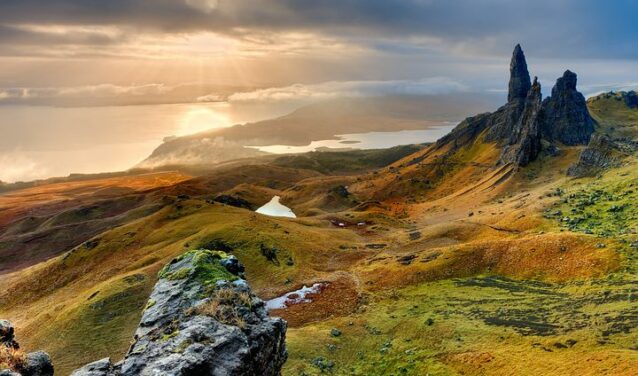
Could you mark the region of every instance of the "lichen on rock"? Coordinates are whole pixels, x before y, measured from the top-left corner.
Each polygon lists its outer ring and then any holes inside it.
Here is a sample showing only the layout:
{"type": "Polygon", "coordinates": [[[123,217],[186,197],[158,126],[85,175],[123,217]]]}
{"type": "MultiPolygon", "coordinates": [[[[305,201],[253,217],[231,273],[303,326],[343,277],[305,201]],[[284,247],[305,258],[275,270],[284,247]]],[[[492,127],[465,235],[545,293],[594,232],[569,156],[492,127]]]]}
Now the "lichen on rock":
{"type": "Polygon", "coordinates": [[[255,296],[242,276],[243,268],[236,258],[223,252],[202,249],[190,251],[175,259],[162,269],[134,337],[134,342],[121,362],[114,364],[108,359],[102,359],[74,371],[73,376],[189,375],[279,375],[287,356],[285,345],[286,322],[278,318],[268,317],[264,302],[255,296]]]}

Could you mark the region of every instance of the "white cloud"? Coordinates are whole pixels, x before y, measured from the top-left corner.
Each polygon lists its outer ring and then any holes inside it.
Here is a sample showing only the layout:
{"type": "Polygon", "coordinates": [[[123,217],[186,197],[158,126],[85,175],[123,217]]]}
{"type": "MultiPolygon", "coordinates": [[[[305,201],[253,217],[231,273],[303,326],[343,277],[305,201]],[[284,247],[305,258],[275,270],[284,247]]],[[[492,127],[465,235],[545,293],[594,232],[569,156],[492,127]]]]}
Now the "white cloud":
{"type": "Polygon", "coordinates": [[[37,99],[66,99],[105,98],[115,98],[125,96],[131,96],[136,97],[160,95],[170,92],[173,88],[162,84],[152,84],[125,86],[121,86],[110,84],[93,85],[72,87],[48,88],[7,88],[0,90],[0,102],[6,100],[23,101],[37,99]]]}
{"type": "Polygon", "coordinates": [[[219,102],[224,100],[224,98],[222,95],[216,94],[210,94],[202,96],[201,96],[197,98],[196,99],[197,102],[219,102]]]}
{"type": "Polygon", "coordinates": [[[310,85],[298,84],[282,87],[277,87],[237,93],[230,95],[228,100],[232,102],[269,102],[310,99],[328,99],[342,97],[368,97],[390,95],[415,95],[438,94],[467,91],[467,87],[461,83],[446,77],[434,77],[414,81],[402,80],[380,81],[334,81],[310,85]]]}

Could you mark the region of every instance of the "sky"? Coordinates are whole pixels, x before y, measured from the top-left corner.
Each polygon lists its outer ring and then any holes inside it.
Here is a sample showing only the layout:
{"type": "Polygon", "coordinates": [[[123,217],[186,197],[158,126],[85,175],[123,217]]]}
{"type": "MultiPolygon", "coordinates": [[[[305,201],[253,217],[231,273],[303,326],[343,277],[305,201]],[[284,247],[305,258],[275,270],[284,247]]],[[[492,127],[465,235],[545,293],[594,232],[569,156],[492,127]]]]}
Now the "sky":
{"type": "Polygon", "coordinates": [[[539,76],[545,95],[564,70],[569,69],[579,74],[579,88],[585,95],[638,87],[637,1],[625,0],[275,0],[0,0],[0,181],[26,180],[77,171],[88,172],[109,154],[119,162],[103,165],[98,170],[121,169],[145,156],[166,136],[192,133],[211,127],[231,126],[235,121],[256,121],[317,100],[367,96],[471,93],[506,97],[510,51],[520,42],[526,54],[531,75],[539,76]],[[138,109],[85,111],[88,106],[122,106],[137,105],[138,109]],[[82,158],[93,141],[100,152],[82,158]],[[160,104],[185,106],[149,110],[146,106],[160,104]],[[51,111],[27,109],[23,106],[51,107],[51,111]],[[61,150],[74,151],[62,159],[61,150]],[[44,164],[55,160],[55,168],[44,164]]]}
{"type": "Polygon", "coordinates": [[[0,103],[63,104],[207,101],[224,100],[236,93],[235,100],[277,100],[320,95],[328,87],[331,93],[385,92],[503,91],[507,77],[508,57],[515,43],[521,43],[528,56],[531,71],[549,86],[567,67],[581,74],[582,91],[589,93],[604,90],[608,87],[630,87],[638,82],[636,49],[638,2],[628,0],[536,0],[532,1],[488,0],[141,0],[1,0],[0,5],[0,103]]]}

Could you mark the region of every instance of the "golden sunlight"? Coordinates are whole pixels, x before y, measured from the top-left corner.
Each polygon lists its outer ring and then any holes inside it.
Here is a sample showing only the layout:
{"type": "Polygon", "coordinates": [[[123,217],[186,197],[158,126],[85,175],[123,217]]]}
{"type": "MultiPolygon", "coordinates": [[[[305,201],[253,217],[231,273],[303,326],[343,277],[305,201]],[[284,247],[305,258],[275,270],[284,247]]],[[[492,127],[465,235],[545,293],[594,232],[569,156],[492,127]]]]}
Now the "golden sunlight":
{"type": "Polygon", "coordinates": [[[196,105],[192,105],[184,113],[179,121],[179,127],[175,134],[178,136],[182,136],[201,132],[217,128],[224,128],[232,125],[231,121],[227,115],[216,110],[212,106],[196,105]]]}

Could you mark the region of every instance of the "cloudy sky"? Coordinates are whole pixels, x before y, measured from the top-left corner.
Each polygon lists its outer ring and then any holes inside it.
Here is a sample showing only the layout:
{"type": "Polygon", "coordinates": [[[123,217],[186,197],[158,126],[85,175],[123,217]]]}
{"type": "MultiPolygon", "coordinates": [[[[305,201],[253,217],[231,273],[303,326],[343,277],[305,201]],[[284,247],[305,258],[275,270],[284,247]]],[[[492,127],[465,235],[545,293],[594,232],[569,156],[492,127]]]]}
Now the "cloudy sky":
{"type": "Polygon", "coordinates": [[[0,181],[18,181],[83,172],[115,171],[131,167],[150,154],[165,136],[180,135],[283,115],[302,104],[325,99],[387,95],[445,94],[450,98],[461,95],[497,105],[506,95],[510,54],[516,43],[522,43],[532,75],[538,75],[546,95],[565,68],[579,73],[579,90],[588,95],[612,89],[638,88],[637,1],[627,0],[159,0],[0,0],[0,181]]]}
{"type": "Polygon", "coordinates": [[[526,51],[532,72],[548,87],[567,67],[579,73],[582,91],[589,93],[612,87],[632,87],[638,80],[638,51],[636,47],[638,2],[627,0],[520,0],[187,0],[1,0],[0,5],[0,103],[70,104],[119,98],[117,102],[153,102],[155,97],[170,102],[224,99],[234,94],[236,99],[272,100],[297,96],[322,95],[322,91],[353,93],[361,88],[365,93],[382,92],[434,93],[444,91],[501,91],[506,84],[508,58],[514,44],[520,42],[526,51]]]}

